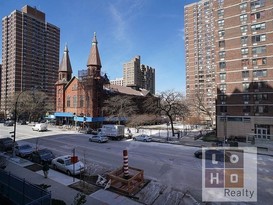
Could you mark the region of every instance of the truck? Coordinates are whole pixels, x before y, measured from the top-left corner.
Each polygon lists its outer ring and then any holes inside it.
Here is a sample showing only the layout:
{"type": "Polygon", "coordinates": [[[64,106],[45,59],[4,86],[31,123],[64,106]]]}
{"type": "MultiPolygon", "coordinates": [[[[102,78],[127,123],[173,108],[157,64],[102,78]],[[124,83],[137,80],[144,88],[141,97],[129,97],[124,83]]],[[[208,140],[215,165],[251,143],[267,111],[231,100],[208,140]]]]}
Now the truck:
{"type": "Polygon", "coordinates": [[[108,124],[106,125],[102,125],[102,127],[97,131],[103,135],[104,135],[113,140],[120,140],[124,137],[125,133],[125,126],[123,125],[108,124]]]}

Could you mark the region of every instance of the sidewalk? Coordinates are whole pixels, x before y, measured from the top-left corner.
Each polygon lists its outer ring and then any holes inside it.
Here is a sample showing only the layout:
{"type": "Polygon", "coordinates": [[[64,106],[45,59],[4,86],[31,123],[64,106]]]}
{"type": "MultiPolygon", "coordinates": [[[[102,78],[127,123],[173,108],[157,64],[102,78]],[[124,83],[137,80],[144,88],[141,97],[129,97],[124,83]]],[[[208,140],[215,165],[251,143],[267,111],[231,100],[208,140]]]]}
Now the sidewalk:
{"type": "MultiPolygon", "coordinates": [[[[52,186],[47,189],[51,192],[51,198],[62,200],[68,205],[73,205],[74,198],[79,192],[69,187],[68,186],[80,180],[76,179],[73,182],[73,177],[71,177],[51,169],[50,168],[48,178],[44,178],[42,170],[34,172],[24,167],[34,164],[27,160],[22,159],[18,158],[8,158],[8,164],[5,170],[19,177],[24,179],[29,182],[36,185],[44,184],[52,186]]],[[[116,205],[138,205],[140,204],[126,197],[103,189],[99,189],[99,190],[91,194],[86,197],[86,205],[109,205],[107,204],[116,205]]]]}

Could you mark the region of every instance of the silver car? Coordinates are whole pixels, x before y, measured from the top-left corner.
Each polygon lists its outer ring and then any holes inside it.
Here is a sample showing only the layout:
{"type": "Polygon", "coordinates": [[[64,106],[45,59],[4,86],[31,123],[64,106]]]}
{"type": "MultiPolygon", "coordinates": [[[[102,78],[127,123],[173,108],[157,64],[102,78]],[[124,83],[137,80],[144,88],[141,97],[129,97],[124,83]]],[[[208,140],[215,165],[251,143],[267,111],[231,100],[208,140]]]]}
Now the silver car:
{"type": "Polygon", "coordinates": [[[141,135],[135,136],[134,135],[133,140],[137,141],[150,142],[152,141],[152,139],[149,135],[143,134],[141,135]]]}
{"type": "Polygon", "coordinates": [[[92,142],[97,142],[101,143],[106,142],[108,141],[108,137],[103,135],[93,135],[89,137],[89,141],[92,142]]]}
{"type": "Polygon", "coordinates": [[[83,172],[84,172],[85,168],[84,164],[76,158],[72,158],[72,156],[68,155],[64,156],[61,156],[56,158],[52,160],[52,165],[55,170],[59,170],[66,173],[68,175],[77,175],[83,172]]]}

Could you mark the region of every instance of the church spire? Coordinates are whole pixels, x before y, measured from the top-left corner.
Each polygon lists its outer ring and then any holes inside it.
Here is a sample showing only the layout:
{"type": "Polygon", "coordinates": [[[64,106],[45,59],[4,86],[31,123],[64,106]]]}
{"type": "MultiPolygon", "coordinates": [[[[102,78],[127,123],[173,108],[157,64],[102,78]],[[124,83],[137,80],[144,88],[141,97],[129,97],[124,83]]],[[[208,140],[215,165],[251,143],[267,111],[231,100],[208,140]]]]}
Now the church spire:
{"type": "Polygon", "coordinates": [[[91,67],[95,66],[98,70],[99,69],[101,68],[101,64],[100,57],[97,44],[98,44],[96,36],[96,32],[94,32],[93,40],[92,41],[92,45],[88,59],[87,66],[88,67],[93,66],[91,67]]]}
{"type": "Polygon", "coordinates": [[[66,79],[68,82],[71,78],[72,73],[72,69],[70,61],[68,47],[66,43],[65,47],[64,52],[61,63],[60,62],[59,71],[59,78],[62,78],[58,80],[62,80],[63,78],[67,78],[66,79]]]}

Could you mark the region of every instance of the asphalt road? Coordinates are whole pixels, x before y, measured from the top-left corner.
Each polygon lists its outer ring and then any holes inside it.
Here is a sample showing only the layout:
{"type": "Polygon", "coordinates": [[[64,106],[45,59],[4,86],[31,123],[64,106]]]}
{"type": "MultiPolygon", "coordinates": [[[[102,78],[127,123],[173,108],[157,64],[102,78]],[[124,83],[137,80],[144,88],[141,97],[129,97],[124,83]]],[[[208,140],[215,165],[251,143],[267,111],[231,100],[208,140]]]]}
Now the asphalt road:
{"type": "MultiPolygon", "coordinates": [[[[129,166],[144,170],[144,177],[155,180],[165,185],[181,190],[188,190],[201,192],[202,182],[202,160],[195,158],[192,154],[199,148],[193,147],[152,142],[136,142],[131,140],[115,141],[110,141],[102,144],[88,141],[89,135],[79,133],[75,131],[67,131],[54,127],[49,127],[49,131],[45,132],[40,132],[32,131],[30,125],[17,125],[16,139],[17,143],[28,142],[34,146],[50,148],[56,156],[71,154],[73,149],[76,148],[76,153],[80,159],[85,161],[87,165],[96,163],[111,169],[114,169],[122,166],[123,160],[122,154],[124,149],[127,149],[129,154],[129,166]]],[[[273,158],[268,156],[258,156],[257,174],[258,184],[258,204],[270,204],[273,199],[273,158]]],[[[0,137],[10,136],[9,132],[13,131],[13,127],[5,127],[0,123],[0,137]]]]}

